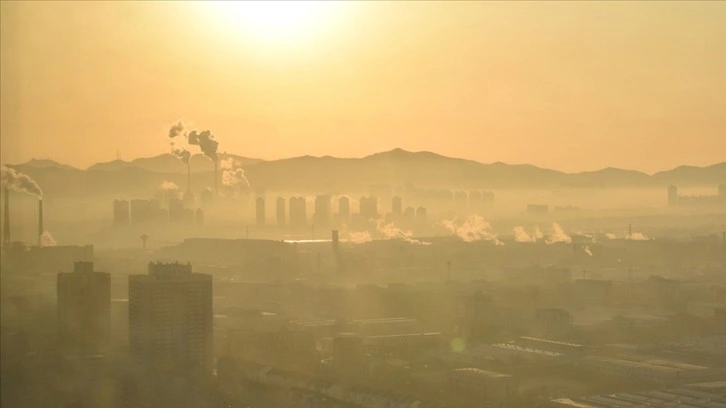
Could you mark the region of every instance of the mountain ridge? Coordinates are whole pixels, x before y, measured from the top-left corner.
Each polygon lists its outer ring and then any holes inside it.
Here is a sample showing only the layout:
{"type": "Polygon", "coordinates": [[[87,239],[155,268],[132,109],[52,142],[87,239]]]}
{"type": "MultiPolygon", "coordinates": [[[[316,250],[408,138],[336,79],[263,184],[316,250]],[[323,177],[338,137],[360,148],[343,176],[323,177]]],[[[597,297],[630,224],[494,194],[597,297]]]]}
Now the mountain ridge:
{"type": "MultiPolygon", "coordinates": [[[[448,157],[429,151],[414,152],[401,149],[394,149],[357,158],[344,158],[306,155],[275,160],[263,160],[233,155],[224,155],[240,163],[253,187],[262,186],[270,190],[310,192],[365,190],[376,184],[409,184],[431,188],[462,189],[547,188],[663,187],[670,185],[715,187],[726,182],[726,162],[703,167],[681,166],[649,175],[640,171],[608,167],[599,170],[570,173],[535,166],[530,164],[482,163],[472,160],[448,157]]],[[[168,154],[136,159],[129,161],[118,160],[95,164],[83,170],[49,160],[37,160],[10,166],[29,174],[46,190],[58,189],[62,194],[77,194],[102,192],[122,195],[145,194],[157,188],[164,181],[172,181],[182,188],[186,188],[186,164],[168,154]],[[63,180],[69,181],[73,188],[63,187],[63,180]]],[[[213,184],[213,163],[202,155],[193,155],[191,161],[192,189],[205,188],[213,184]]]]}

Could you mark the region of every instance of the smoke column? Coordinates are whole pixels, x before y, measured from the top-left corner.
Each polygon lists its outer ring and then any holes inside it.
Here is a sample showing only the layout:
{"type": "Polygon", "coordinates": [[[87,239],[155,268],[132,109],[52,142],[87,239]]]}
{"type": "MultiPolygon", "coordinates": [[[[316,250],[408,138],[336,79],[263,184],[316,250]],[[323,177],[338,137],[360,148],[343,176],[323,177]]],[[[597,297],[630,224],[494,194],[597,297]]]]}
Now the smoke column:
{"type": "Polygon", "coordinates": [[[609,239],[617,239],[634,240],[638,241],[647,240],[653,239],[641,232],[631,232],[629,233],[624,233],[620,234],[612,233],[605,233],[605,237],[609,239]]]}
{"type": "Polygon", "coordinates": [[[516,242],[527,243],[532,243],[542,239],[543,235],[538,225],[534,227],[531,234],[522,226],[515,226],[513,229],[514,237],[516,242]]]}
{"type": "Polygon", "coordinates": [[[6,245],[10,242],[10,228],[9,221],[10,223],[9,202],[9,190],[6,186],[3,191],[5,199],[4,208],[3,231],[3,244],[6,245]]]}
{"type": "Polygon", "coordinates": [[[377,231],[384,235],[385,239],[400,239],[406,242],[417,245],[431,245],[431,243],[418,240],[413,238],[412,235],[413,235],[411,231],[405,231],[397,227],[391,223],[385,224],[382,220],[378,220],[376,224],[377,231]]]}
{"type": "Polygon", "coordinates": [[[180,121],[170,127],[168,135],[172,140],[170,143],[171,149],[171,155],[181,160],[187,165],[188,178],[187,191],[190,191],[191,177],[190,161],[191,153],[184,147],[178,147],[175,141],[179,139],[183,140],[187,140],[185,125],[180,121]]]}
{"type": "Polygon", "coordinates": [[[53,237],[50,232],[46,231],[45,231],[41,234],[40,239],[40,246],[44,247],[51,246],[56,246],[57,244],[56,240],[53,237]]]}
{"type": "Polygon", "coordinates": [[[553,223],[552,226],[553,231],[550,235],[545,242],[548,244],[561,243],[569,243],[572,241],[570,236],[565,233],[561,226],[557,223],[553,223]]]}
{"type": "Polygon", "coordinates": [[[241,162],[231,157],[220,161],[220,167],[222,171],[222,185],[230,187],[234,189],[238,189],[242,186],[250,187],[250,183],[246,177],[245,173],[241,166],[241,162]]]}
{"type": "Polygon", "coordinates": [[[445,220],[441,222],[441,225],[448,229],[453,234],[465,242],[471,242],[483,240],[494,242],[497,245],[503,245],[503,244],[492,230],[489,222],[479,215],[471,215],[463,220],[457,217],[452,220],[445,220]]]}
{"type": "Polygon", "coordinates": [[[160,186],[159,188],[163,191],[178,190],[178,186],[173,182],[169,181],[163,181],[160,186]]]}
{"type": "Polygon", "coordinates": [[[209,130],[206,130],[199,132],[195,130],[188,133],[187,140],[189,145],[197,145],[205,156],[209,158],[214,164],[214,176],[215,180],[214,185],[216,197],[218,195],[219,179],[218,175],[219,161],[219,157],[217,153],[219,144],[209,130]]]}
{"type": "Polygon", "coordinates": [[[43,241],[42,239],[44,231],[43,220],[43,201],[41,198],[38,202],[38,244],[39,246],[43,246],[43,241]]]}
{"type": "Polygon", "coordinates": [[[372,239],[371,235],[368,231],[365,231],[361,232],[349,232],[348,235],[348,242],[359,244],[368,242],[372,241],[372,239]]]}
{"type": "Polygon", "coordinates": [[[41,189],[35,181],[27,175],[17,171],[14,169],[3,165],[0,168],[0,183],[2,187],[13,191],[22,192],[33,196],[39,199],[42,199],[43,194],[41,189]]]}

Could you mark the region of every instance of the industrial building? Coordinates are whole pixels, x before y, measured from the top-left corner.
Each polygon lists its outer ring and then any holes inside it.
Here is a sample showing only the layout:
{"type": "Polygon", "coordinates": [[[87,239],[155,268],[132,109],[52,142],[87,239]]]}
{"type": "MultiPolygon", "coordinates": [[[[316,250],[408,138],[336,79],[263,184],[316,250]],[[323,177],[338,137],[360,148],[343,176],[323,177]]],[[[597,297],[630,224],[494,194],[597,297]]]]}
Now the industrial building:
{"type": "Polygon", "coordinates": [[[546,406],[552,408],[619,408],[623,407],[636,408],[668,408],[676,406],[694,408],[721,408],[726,406],[726,381],[691,384],[682,387],[659,390],[624,392],[602,395],[597,395],[573,398],[562,398],[551,400],[546,406]]]}

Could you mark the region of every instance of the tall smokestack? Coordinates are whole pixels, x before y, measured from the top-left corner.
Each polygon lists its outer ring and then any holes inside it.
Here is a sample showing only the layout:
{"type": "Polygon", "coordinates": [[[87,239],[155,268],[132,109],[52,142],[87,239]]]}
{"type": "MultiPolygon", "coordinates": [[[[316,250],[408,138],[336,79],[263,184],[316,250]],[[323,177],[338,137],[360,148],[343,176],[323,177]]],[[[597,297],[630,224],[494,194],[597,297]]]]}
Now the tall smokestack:
{"type": "Polygon", "coordinates": [[[219,168],[218,160],[215,160],[214,163],[214,193],[215,197],[218,197],[218,185],[219,181],[218,172],[218,166],[219,168]]]}
{"type": "Polygon", "coordinates": [[[187,190],[188,194],[190,192],[191,184],[191,174],[190,165],[191,164],[187,163],[188,171],[188,177],[187,190]]]}
{"type": "Polygon", "coordinates": [[[39,198],[38,205],[38,245],[42,247],[42,236],[44,231],[43,222],[43,200],[39,198]]]}
{"type": "Polygon", "coordinates": [[[332,244],[332,248],[335,254],[337,255],[339,248],[339,231],[337,230],[332,230],[332,234],[331,240],[332,244]]]}
{"type": "Polygon", "coordinates": [[[9,225],[10,220],[9,199],[9,190],[6,186],[3,191],[5,199],[4,208],[3,231],[3,244],[8,245],[10,241],[10,223],[9,225]]]}

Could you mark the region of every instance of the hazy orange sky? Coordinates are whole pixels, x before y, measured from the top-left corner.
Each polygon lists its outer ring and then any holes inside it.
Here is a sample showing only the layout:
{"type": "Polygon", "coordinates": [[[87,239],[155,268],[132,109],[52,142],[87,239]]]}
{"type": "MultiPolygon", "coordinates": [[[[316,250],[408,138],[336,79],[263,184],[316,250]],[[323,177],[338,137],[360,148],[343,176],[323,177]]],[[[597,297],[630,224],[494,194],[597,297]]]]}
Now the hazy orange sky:
{"type": "Polygon", "coordinates": [[[167,126],[181,118],[216,134],[221,151],[268,159],[310,154],[356,157],[397,147],[429,151],[486,162],[528,163],[567,171],[599,169],[608,165],[654,172],[681,164],[705,165],[726,161],[726,2],[507,2],[398,2],[361,2],[337,4],[334,13],[314,22],[315,33],[273,40],[236,27],[205,4],[190,2],[1,2],[2,47],[0,125],[3,162],[16,163],[33,158],[50,158],[77,166],[114,159],[118,149],[125,160],[168,152],[167,126]]]}

